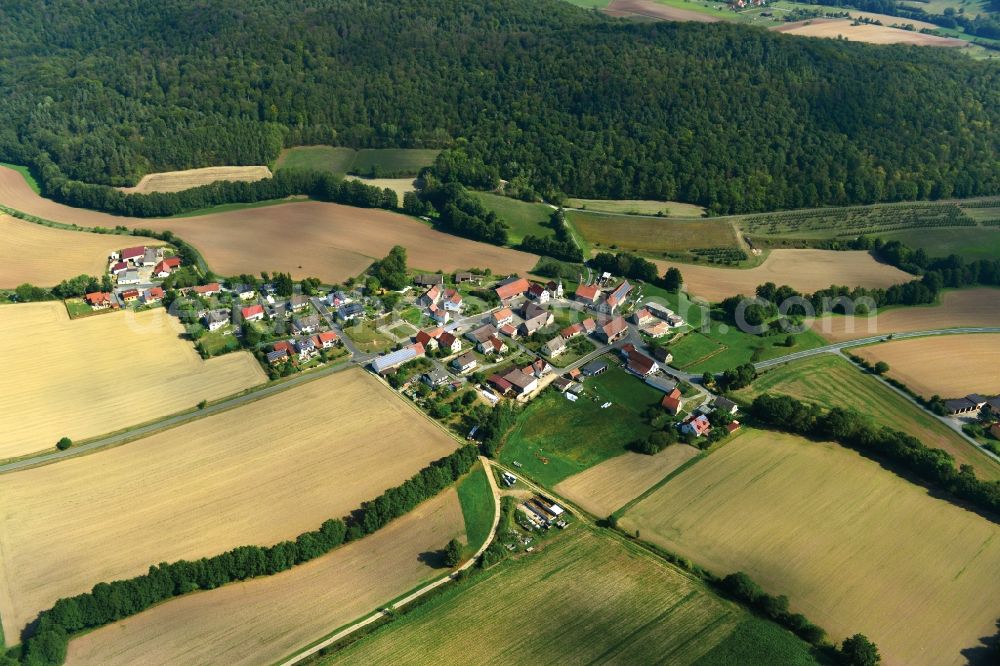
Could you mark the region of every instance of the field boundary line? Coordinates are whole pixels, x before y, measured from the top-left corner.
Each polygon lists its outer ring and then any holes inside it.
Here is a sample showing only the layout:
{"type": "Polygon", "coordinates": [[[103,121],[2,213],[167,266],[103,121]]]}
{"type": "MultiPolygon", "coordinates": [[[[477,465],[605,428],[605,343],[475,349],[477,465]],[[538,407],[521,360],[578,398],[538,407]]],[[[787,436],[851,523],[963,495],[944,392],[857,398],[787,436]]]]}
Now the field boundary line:
{"type": "Polygon", "coordinates": [[[447,583],[458,579],[461,573],[471,568],[495,539],[501,512],[500,493],[493,475],[490,462],[485,456],[479,456],[479,461],[487,477],[494,501],[494,513],[492,526],[488,537],[473,556],[454,571],[442,577],[422,585],[401,598],[349,625],[329,636],[278,663],[282,666],[291,666],[311,656],[357,631],[388,616],[386,610],[396,610],[423,596],[447,583]]]}

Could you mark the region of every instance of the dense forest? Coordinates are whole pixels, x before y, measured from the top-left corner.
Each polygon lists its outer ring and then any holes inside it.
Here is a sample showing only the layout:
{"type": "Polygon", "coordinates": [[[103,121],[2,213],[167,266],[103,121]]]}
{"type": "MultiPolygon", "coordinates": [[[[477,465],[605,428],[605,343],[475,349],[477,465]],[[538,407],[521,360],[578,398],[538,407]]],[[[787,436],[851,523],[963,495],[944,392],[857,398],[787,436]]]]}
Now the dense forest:
{"type": "Polygon", "coordinates": [[[549,197],[564,193],[588,197],[677,199],[702,204],[719,213],[1000,192],[1000,68],[943,49],[889,47],[790,37],[746,26],[668,23],[642,24],[612,19],[554,0],[457,0],[450,2],[331,0],[164,0],[150,4],[128,0],[6,0],[0,8],[0,159],[32,166],[49,196],[71,198],[77,181],[107,185],[130,185],[147,172],[215,165],[272,163],[282,146],[327,143],[358,147],[444,147],[435,169],[440,180],[479,185],[515,178],[549,197]]]}

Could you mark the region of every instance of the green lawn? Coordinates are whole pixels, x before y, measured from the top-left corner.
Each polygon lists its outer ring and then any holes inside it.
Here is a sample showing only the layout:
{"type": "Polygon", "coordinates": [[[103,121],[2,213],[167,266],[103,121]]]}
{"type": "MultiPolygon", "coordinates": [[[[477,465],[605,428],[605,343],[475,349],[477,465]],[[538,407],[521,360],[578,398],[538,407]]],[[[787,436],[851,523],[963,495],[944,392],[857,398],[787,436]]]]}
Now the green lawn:
{"type": "Polygon", "coordinates": [[[327,146],[305,146],[286,149],[282,151],[275,164],[275,170],[284,168],[320,171],[325,171],[339,175],[344,175],[349,171],[354,160],[356,152],[350,148],[327,146]]]}
{"type": "Polygon", "coordinates": [[[407,322],[419,328],[425,321],[425,318],[422,309],[418,307],[411,307],[404,310],[400,313],[400,317],[407,322]]]}
{"type": "Polygon", "coordinates": [[[421,168],[432,165],[440,149],[364,149],[357,151],[351,148],[320,145],[296,147],[283,150],[275,164],[275,169],[301,169],[327,172],[342,176],[349,173],[355,173],[365,176],[389,177],[415,176],[421,168]]]}
{"type": "Polygon", "coordinates": [[[955,253],[969,260],[983,259],[992,259],[1000,256],[1000,227],[961,227],[946,229],[913,229],[880,234],[885,241],[898,240],[913,248],[923,248],[930,256],[944,257],[955,253]]]}
{"type": "Polygon", "coordinates": [[[708,332],[692,331],[668,347],[674,356],[672,366],[692,372],[719,372],[747,362],[760,362],[796,352],[823,346],[827,343],[820,335],[810,329],[794,335],[795,345],[791,347],[784,346],[786,335],[782,333],[763,337],[745,333],[734,327],[713,320],[708,332]]]}
{"type": "Polygon", "coordinates": [[[714,594],[704,583],[674,568],[649,552],[588,525],[574,524],[564,532],[555,534],[539,551],[509,559],[486,571],[476,571],[468,581],[451,586],[365,638],[323,659],[322,664],[584,664],[623,663],[730,664],[736,656],[750,654],[752,658],[741,663],[770,664],[811,664],[809,645],[714,594]],[[700,661],[705,654],[718,656],[700,661]]]}
{"type": "Polygon", "coordinates": [[[81,299],[76,298],[72,299],[68,299],[64,302],[70,318],[73,319],[81,317],[89,316],[95,313],[93,309],[81,299]]]}
{"type": "Polygon", "coordinates": [[[895,392],[845,359],[831,354],[818,356],[789,363],[766,371],[749,387],[736,392],[734,396],[742,402],[750,403],[757,395],[768,392],[784,394],[818,404],[824,408],[842,407],[854,410],[866,416],[877,424],[904,431],[918,438],[927,446],[944,449],[953,455],[958,463],[972,464],[981,478],[1000,479],[1000,466],[973,447],[960,436],[931,414],[895,392]]]}
{"type": "Polygon", "coordinates": [[[0,162],[0,165],[14,170],[21,174],[33,192],[40,195],[40,188],[38,183],[31,173],[29,168],[25,166],[13,164],[12,163],[0,162]]]}
{"type": "Polygon", "coordinates": [[[388,337],[376,330],[374,323],[368,321],[343,329],[344,333],[354,342],[358,349],[364,353],[384,353],[390,349],[395,345],[395,341],[389,339],[388,337]]]}
{"type": "Polygon", "coordinates": [[[602,376],[585,380],[586,392],[575,402],[568,400],[565,395],[551,390],[532,401],[520,415],[500,454],[500,460],[509,465],[517,461],[528,476],[547,486],[553,486],[568,477],[615,456],[625,453],[628,444],[649,434],[651,428],[640,415],[650,407],[658,404],[663,394],[620,368],[616,361],[608,360],[610,368],[602,376]],[[613,403],[608,409],[600,409],[605,402],[613,403]]]}
{"type": "Polygon", "coordinates": [[[197,342],[198,347],[204,351],[207,356],[212,357],[217,356],[240,348],[239,342],[231,332],[231,328],[227,328],[205,333],[197,342]],[[230,331],[227,336],[222,333],[226,330],[230,331]]]}
{"type": "Polygon", "coordinates": [[[415,334],[414,328],[406,324],[403,324],[390,329],[390,332],[394,335],[399,338],[406,338],[410,337],[415,334]]]}
{"type": "Polygon", "coordinates": [[[553,212],[552,208],[544,204],[526,202],[504,196],[483,192],[472,192],[488,210],[494,211],[509,227],[508,232],[510,245],[518,245],[526,235],[549,236],[554,235],[554,230],[546,226],[553,212]]]}
{"type": "Polygon", "coordinates": [[[490,532],[496,508],[491,488],[485,471],[481,463],[477,463],[472,472],[458,485],[457,490],[463,513],[468,544],[467,549],[469,555],[475,553],[486,540],[490,532]]]}

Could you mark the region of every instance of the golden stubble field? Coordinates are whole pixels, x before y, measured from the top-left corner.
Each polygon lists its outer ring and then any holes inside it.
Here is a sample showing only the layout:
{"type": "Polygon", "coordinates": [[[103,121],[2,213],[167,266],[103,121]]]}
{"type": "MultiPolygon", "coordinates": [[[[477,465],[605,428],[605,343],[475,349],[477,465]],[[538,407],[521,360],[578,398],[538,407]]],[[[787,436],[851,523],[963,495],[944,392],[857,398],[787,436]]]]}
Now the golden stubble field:
{"type": "Polygon", "coordinates": [[[107,258],[111,252],[135,245],[161,246],[162,242],[152,239],[129,236],[97,234],[55,228],[32,223],[6,215],[0,214],[0,288],[12,288],[26,282],[39,286],[53,286],[63,280],[83,274],[99,277],[107,270],[107,258]]]}
{"type": "Polygon", "coordinates": [[[220,181],[247,182],[253,182],[272,177],[271,170],[266,166],[218,166],[148,174],[142,177],[138,184],[133,187],[122,187],[118,189],[126,193],[176,192],[220,181]]]}
{"type": "Polygon", "coordinates": [[[935,394],[948,398],[957,398],[972,393],[991,395],[1000,394],[1000,334],[972,334],[968,335],[951,335],[895,340],[852,350],[855,354],[872,362],[885,361],[891,367],[887,375],[902,382],[922,396],[928,398],[935,394]]]}
{"type": "Polygon", "coordinates": [[[0,306],[0,399],[5,407],[0,415],[0,460],[51,448],[63,435],[75,440],[87,439],[160,418],[195,406],[202,400],[216,400],[266,382],[266,378],[257,361],[247,352],[238,352],[208,360],[201,359],[189,341],[182,339],[182,326],[162,308],[142,312],[120,311],[70,321],[61,301],[0,306]]]}
{"type": "Polygon", "coordinates": [[[663,261],[655,261],[661,274],[673,265],[682,272],[685,289],[690,293],[714,303],[738,294],[753,296],[756,286],[768,282],[790,286],[803,293],[809,293],[835,285],[872,287],[887,287],[912,280],[913,276],[894,267],[876,262],[867,252],[802,249],[777,249],[771,251],[762,264],[751,269],[720,268],[707,265],[681,264],[663,261]]]}
{"type": "Polygon", "coordinates": [[[452,538],[464,535],[463,517],[455,490],[448,489],[372,535],[280,574],[179,598],[70,641],[67,664],[142,665],[203,664],[251,665],[273,663],[417,586],[420,582],[444,573],[425,564],[420,555],[440,550],[452,538]]]}
{"type": "MultiPolygon", "coordinates": [[[[908,44],[912,45],[959,48],[967,47],[969,43],[960,39],[943,37],[890,27],[886,25],[859,24],[855,25],[852,19],[816,19],[777,26],[771,30],[797,36],[835,39],[844,38],[848,40],[877,44],[908,44]]],[[[910,22],[902,18],[896,18],[894,22],[904,24],[910,22]]]]}
{"type": "Polygon", "coordinates": [[[566,479],[555,486],[555,490],[595,516],[604,518],[644,492],[682,465],[699,454],[700,450],[685,444],[676,444],[655,455],[651,456],[630,452],[613,458],[566,479]]]}
{"type": "Polygon", "coordinates": [[[439,232],[409,217],[381,209],[364,209],[323,202],[296,202],[185,218],[149,219],[116,216],[67,206],[45,199],[33,192],[18,172],[0,166],[0,203],[49,220],[91,226],[124,226],[157,230],[170,230],[199,249],[212,269],[221,274],[257,273],[262,270],[290,272],[296,278],[314,276],[330,282],[339,282],[359,274],[377,258],[384,257],[395,244],[408,248],[408,265],[418,268],[448,271],[472,267],[489,268],[498,274],[527,273],[537,262],[537,255],[478,242],[439,232]]]}
{"type": "Polygon", "coordinates": [[[978,288],[944,292],[940,306],[896,307],[870,317],[828,316],[815,320],[812,324],[812,329],[830,341],[835,342],[893,333],[960,327],[1000,327],[1000,289],[986,288],[978,288]]]}
{"type": "Polygon", "coordinates": [[[0,613],[7,638],[16,637],[23,626],[59,598],[90,590],[94,583],[142,574],[153,563],[212,555],[243,544],[269,545],[318,527],[325,519],[340,517],[455,449],[456,441],[361,369],[351,369],[112,449],[0,477],[0,613]]]}
{"type": "Polygon", "coordinates": [[[965,664],[962,650],[979,646],[979,638],[995,635],[1000,591],[1000,526],[948,502],[931,497],[925,489],[907,482],[855,453],[836,445],[811,442],[790,435],[752,430],[742,434],[698,464],[684,471],[629,511],[621,522],[629,530],[640,529],[643,538],[693,560],[720,575],[742,569],[772,594],[788,594],[793,612],[800,612],[828,631],[836,641],[860,631],[876,642],[887,664],[930,665],[965,664]]]}

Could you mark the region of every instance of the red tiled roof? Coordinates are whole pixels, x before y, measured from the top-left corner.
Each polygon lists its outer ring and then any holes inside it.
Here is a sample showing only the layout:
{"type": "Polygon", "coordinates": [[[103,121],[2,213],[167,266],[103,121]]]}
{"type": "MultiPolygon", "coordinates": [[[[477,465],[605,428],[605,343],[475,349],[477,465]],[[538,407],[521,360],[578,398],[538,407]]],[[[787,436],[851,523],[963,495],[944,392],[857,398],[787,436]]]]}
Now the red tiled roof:
{"type": "Polygon", "coordinates": [[[320,333],[317,337],[322,344],[329,341],[336,341],[340,338],[335,332],[329,331],[320,333]]]}
{"type": "Polygon", "coordinates": [[[195,286],[192,290],[196,293],[203,294],[217,292],[221,290],[219,283],[215,282],[200,286],[195,286]]]}
{"type": "Polygon", "coordinates": [[[513,385],[509,381],[498,375],[494,374],[487,379],[488,383],[505,392],[511,389],[513,385]]]}
{"type": "Polygon", "coordinates": [[[279,341],[273,344],[273,351],[285,351],[290,354],[293,352],[293,344],[289,341],[279,341]]]}
{"type": "Polygon", "coordinates": [[[497,322],[507,319],[511,318],[513,313],[509,308],[503,308],[493,313],[493,320],[497,322]]]}
{"type": "Polygon", "coordinates": [[[501,300],[507,300],[524,293],[530,288],[530,284],[526,278],[520,278],[507,284],[502,285],[496,288],[495,291],[501,300]]]}
{"type": "Polygon", "coordinates": [[[410,346],[415,352],[417,356],[424,356],[425,352],[424,346],[418,342],[410,346]]]}
{"type": "Polygon", "coordinates": [[[132,289],[122,292],[121,295],[123,300],[128,300],[139,297],[139,293],[137,289],[132,289]]]}
{"type": "Polygon", "coordinates": [[[121,254],[121,258],[124,260],[136,257],[143,256],[146,248],[143,246],[138,246],[136,247],[126,248],[122,250],[121,254]]]}
{"type": "Polygon", "coordinates": [[[600,292],[599,286],[595,284],[591,285],[579,285],[576,290],[575,294],[577,298],[581,298],[586,299],[592,302],[596,299],[600,292]]]}
{"type": "Polygon", "coordinates": [[[588,332],[592,332],[596,329],[597,325],[596,321],[592,318],[586,318],[582,323],[584,330],[588,332]]]}
{"type": "Polygon", "coordinates": [[[674,397],[668,395],[662,400],[661,405],[673,414],[675,414],[679,411],[681,406],[681,402],[680,398],[674,397]]]}
{"type": "Polygon", "coordinates": [[[258,315],[262,315],[264,312],[262,305],[256,304],[251,306],[242,308],[241,313],[243,318],[246,319],[252,316],[258,315]]]}
{"type": "Polygon", "coordinates": [[[452,333],[448,332],[444,332],[438,337],[438,341],[440,345],[447,348],[451,348],[457,338],[452,333]]]}
{"type": "Polygon", "coordinates": [[[565,338],[570,338],[576,335],[584,332],[584,326],[580,323],[576,323],[564,328],[561,332],[561,336],[565,338]]]}
{"type": "Polygon", "coordinates": [[[627,329],[627,324],[623,317],[617,316],[602,327],[604,334],[609,338],[622,332],[627,329]]]}
{"type": "Polygon", "coordinates": [[[731,433],[739,429],[741,425],[738,421],[733,421],[726,425],[727,433],[731,433]]]}
{"type": "Polygon", "coordinates": [[[165,294],[163,289],[159,287],[153,287],[145,292],[145,298],[151,300],[155,300],[162,299],[165,294]]]}
{"type": "Polygon", "coordinates": [[[161,263],[165,264],[168,268],[178,268],[181,264],[181,259],[178,257],[169,257],[164,259],[161,263]]]}
{"type": "Polygon", "coordinates": [[[93,292],[85,295],[85,299],[89,304],[94,305],[105,303],[110,301],[110,294],[105,292],[93,292]]]}
{"type": "Polygon", "coordinates": [[[498,330],[502,333],[508,336],[512,336],[516,335],[517,329],[511,324],[505,324],[498,330]]]}

